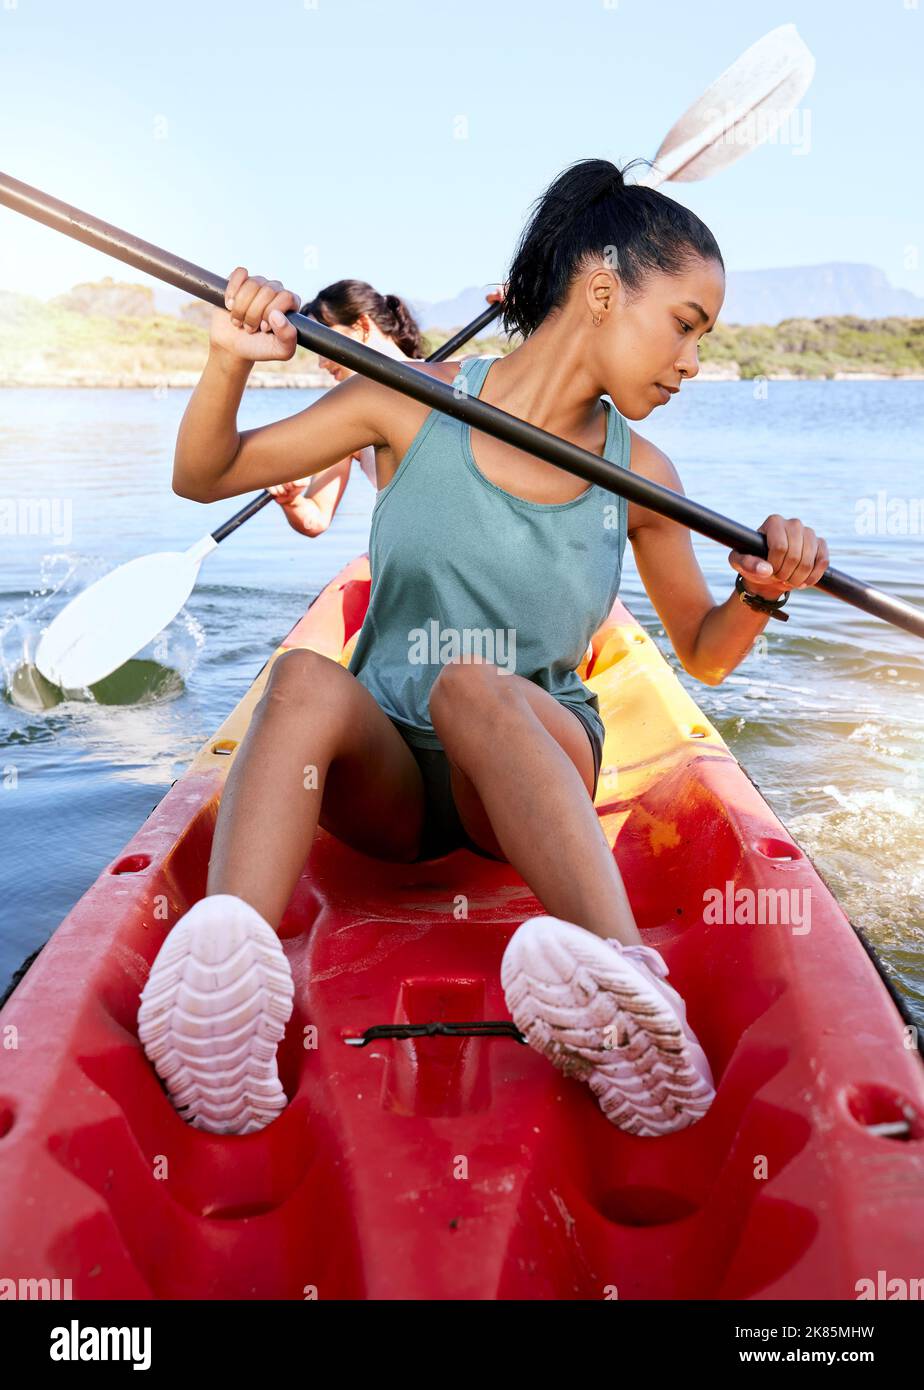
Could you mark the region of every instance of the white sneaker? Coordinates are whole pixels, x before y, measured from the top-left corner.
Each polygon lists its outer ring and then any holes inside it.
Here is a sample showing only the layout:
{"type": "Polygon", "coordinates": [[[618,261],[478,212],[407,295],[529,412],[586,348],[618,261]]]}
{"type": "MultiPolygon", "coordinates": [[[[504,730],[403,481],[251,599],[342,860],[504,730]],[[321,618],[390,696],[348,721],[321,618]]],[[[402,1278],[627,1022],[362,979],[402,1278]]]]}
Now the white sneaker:
{"type": "Polygon", "coordinates": [[[174,1106],[190,1125],[216,1133],[247,1134],[264,1128],[288,1103],[277,1074],[276,1051],[292,1011],[294,988],[290,968],[277,934],[254,908],[236,896],[220,894],[199,899],[170,932],[154,961],[142,993],[137,1032],[147,1056],[164,1082],[174,1106]]]}
{"type": "Polygon", "coordinates": [[[565,1073],[588,1083],[610,1123],[639,1136],[657,1136],[687,1127],[702,1118],[715,1096],[714,1079],[707,1057],[686,1020],[686,1004],[677,991],[663,981],[669,969],[658,951],[645,945],[624,946],[615,939],[604,939],[579,926],[553,917],[541,916],[526,920],[514,933],[501,960],[501,981],[512,1018],[529,1043],[565,1073]]]}

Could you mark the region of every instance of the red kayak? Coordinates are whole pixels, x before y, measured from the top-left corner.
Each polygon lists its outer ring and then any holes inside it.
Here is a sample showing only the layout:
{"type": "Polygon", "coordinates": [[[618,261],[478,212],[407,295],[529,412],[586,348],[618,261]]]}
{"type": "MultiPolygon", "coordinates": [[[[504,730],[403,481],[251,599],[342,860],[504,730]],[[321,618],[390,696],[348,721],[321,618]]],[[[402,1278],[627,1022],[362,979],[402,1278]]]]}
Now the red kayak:
{"type": "Polygon", "coordinates": [[[167,931],[204,892],[211,839],[224,779],[276,655],[305,646],[346,662],[368,606],[367,559],[349,565],[314,602],[219,731],[61,925],[0,1013],[0,1292],[32,1279],[45,1294],[86,1299],[795,1299],[888,1297],[924,1274],[924,1068],[911,1030],[842,908],[642,630],[618,601],[579,673],[597,693],[608,736],[596,802],[645,940],[663,954],[716,1074],[718,1097],[700,1122],[659,1139],[631,1135],[609,1124],[586,1085],[564,1076],[521,1040],[507,1013],[498,975],[502,951],[516,926],[542,909],[510,867],[462,851],[410,866],[368,859],[321,830],[280,929],[296,985],[295,1007],[279,1057],[288,1106],[265,1130],[241,1138],[190,1128],[173,1109],[137,1040],[138,997],[167,931]]]}

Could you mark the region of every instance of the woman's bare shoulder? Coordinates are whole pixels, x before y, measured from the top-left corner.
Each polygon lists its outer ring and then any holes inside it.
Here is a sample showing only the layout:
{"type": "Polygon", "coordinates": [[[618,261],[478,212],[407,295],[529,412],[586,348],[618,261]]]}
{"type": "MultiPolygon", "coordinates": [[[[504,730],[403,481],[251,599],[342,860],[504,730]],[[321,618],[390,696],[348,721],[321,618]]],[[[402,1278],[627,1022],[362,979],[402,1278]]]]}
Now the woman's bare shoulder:
{"type": "MultiPolygon", "coordinates": [[[[410,424],[415,430],[431,408],[398,390],[368,380],[368,385],[374,393],[377,417],[380,422],[385,439],[389,440],[396,430],[400,435],[410,424]]],[[[414,359],[409,359],[401,364],[451,386],[458,372],[458,363],[450,362],[430,363],[414,359]]]]}
{"type": "MultiPolygon", "coordinates": [[[[671,459],[660,449],[649,440],[630,428],[630,470],[640,476],[671,490],[684,494],[684,489],[679,475],[671,459]]],[[[627,521],[629,535],[643,526],[663,524],[664,519],[661,514],[630,500],[627,521]]]]}
{"type": "Polygon", "coordinates": [[[412,360],[408,364],[451,386],[458,375],[462,363],[462,359],[450,359],[446,361],[431,362],[412,360]]]}

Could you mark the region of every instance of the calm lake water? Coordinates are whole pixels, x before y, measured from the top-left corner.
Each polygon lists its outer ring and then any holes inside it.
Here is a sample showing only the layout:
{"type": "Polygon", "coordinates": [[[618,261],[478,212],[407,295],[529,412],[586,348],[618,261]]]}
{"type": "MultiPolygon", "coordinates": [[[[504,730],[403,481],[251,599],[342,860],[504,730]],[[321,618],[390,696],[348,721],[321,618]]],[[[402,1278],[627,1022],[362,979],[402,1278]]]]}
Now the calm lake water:
{"type": "MultiPolygon", "coordinates": [[[[357,468],[331,531],[314,541],[295,535],[274,504],[230,538],[204,563],[199,584],[156,655],[182,675],[172,687],[125,706],[70,702],[40,712],[0,702],[0,808],[4,824],[0,892],[0,990],[127,840],[239,697],[280,639],[331,575],[366,546],[374,492],[357,468]]],[[[829,884],[853,922],[867,931],[917,1020],[924,1026],[924,654],[921,641],[815,590],[791,596],[787,625],[773,620],[750,657],[718,688],[701,685],[681,670],[643,589],[627,545],[621,595],[829,884]]],[[[689,496],[756,529],[771,511],[800,518],[828,539],[833,566],[924,609],[924,477],[922,439],[924,383],[914,382],[696,383],[638,427],[673,458],[689,496]],[[861,513],[876,509],[893,521],[861,530],[861,513]]],[[[234,512],[244,499],[204,507],[177,497],[170,490],[173,450],[188,391],[0,390],[0,499],[57,499],[46,533],[3,537],[0,579],[0,649],[6,686],[63,598],[120,562],[157,549],[183,549],[234,512]]],[[[297,412],[317,396],[317,392],[253,390],[241,406],[242,429],[297,412]]],[[[735,581],[725,549],[696,536],[694,545],[716,601],[725,599],[735,581]]]]}

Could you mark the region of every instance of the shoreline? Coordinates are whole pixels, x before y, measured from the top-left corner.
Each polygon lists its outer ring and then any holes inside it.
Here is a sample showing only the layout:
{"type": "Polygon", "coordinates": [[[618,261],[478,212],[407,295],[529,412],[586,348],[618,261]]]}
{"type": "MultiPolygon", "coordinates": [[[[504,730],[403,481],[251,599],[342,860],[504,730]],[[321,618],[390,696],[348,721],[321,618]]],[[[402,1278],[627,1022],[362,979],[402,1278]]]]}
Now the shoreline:
{"type": "MultiPolygon", "coordinates": [[[[78,372],[56,375],[0,375],[0,389],[61,389],[68,388],[161,390],[194,388],[201,379],[202,371],[178,371],[165,373],[148,373],[138,372],[130,374],[78,372]]],[[[327,372],[252,374],[247,383],[247,388],[276,389],[323,389],[336,383],[327,372]]]]}
{"type": "MultiPolygon", "coordinates": [[[[201,378],[201,371],[179,371],[170,373],[134,373],[130,374],[77,372],[53,376],[29,374],[0,376],[0,389],[137,389],[146,390],[193,389],[201,378]]],[[[738,382],[871,381],[923,381],[924,373],[833,372],[830,376],[800,376],[789,372],[742,378],[739,371],[728,369],[701,372],[695,384],[738,382]]],[[[248,389],[325,389],[335,383],[328,373],[315,371],[299,373],[253,373],[247,383],[248,389]]]]}

